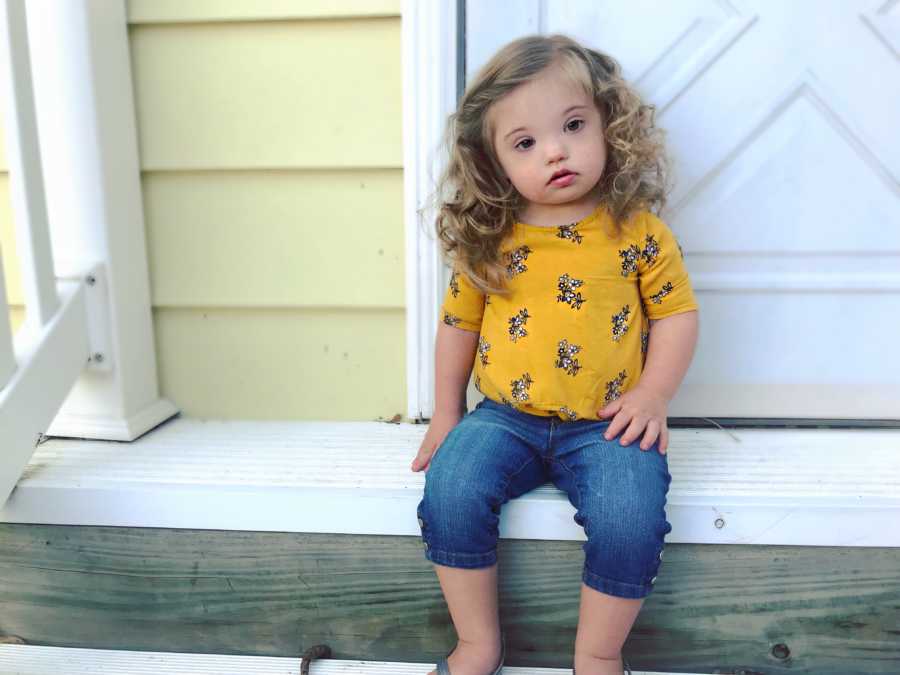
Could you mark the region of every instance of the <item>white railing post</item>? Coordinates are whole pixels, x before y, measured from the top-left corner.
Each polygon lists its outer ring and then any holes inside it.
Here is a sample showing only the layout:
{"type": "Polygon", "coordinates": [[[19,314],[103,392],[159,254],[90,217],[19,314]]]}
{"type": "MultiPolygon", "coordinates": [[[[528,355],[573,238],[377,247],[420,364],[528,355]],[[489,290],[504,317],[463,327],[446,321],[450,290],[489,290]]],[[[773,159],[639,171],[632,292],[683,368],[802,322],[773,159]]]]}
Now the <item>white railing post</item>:
{"type": "MultiPolygon", "coordinates": [[[[44,188],[24,0],[0,0],[0,75],[5,116],[11,202],[16,231],[26,307],[26,321],[14,337],[11,332],[4,284],[0,282],[0,459],[0,506],[6,502],[44,433],[79,374],[84,370],[88,354],[86,296],[83,285],[56,282],[44,188]]],[[[94,271],[102,277],[102,266],[94,271]]]]}
{"type": "Polygon", "coordinates": [[[54,277],[54,264],[48,229],[48,221],[37,130],[35,126],[35,110],[31,71],[28,53],[28,37],[22,29],[25,24],[25,7],[23,1],[4,1],[2,15],[3,29],[8,38],[3,57],[6,62],[7,81],[4,85],[6,138],[10,169],[9,174],[10,196],[14,216],[18,257],[21,265],[23,291],[28,309],[25,320],[25,330],[35,332],[48,323],[59,306],[54,277]]]}
{"type": "Polygon", "coordinates": [[[159,397],[146,250],[137,137],[125,0],[29,0],[26,4],[41,157],[43,164],[51,238],[58,279],[71,279],[86,286],[87,323],[91,357],[50,426],[46,435],[129,441],[179,412],[170,402],[159,397]]]}

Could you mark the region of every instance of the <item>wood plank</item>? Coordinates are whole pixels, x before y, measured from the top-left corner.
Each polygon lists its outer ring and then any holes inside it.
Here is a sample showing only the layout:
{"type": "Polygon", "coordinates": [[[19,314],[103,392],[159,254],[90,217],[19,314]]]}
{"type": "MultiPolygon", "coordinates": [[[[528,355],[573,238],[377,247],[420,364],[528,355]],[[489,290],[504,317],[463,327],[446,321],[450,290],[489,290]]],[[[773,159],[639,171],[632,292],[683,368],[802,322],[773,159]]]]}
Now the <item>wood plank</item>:
{"type": "MultiPolygon", "coordinates": [[[[91,648],[280,656],[297,655],[299,646],[327,642],[338,659],[429,662],[447,653],[456,639],[432,564],[425,559],[419,537],[300,534],[289,533],[1,524],[0,529],[0,601],[3,633],[21,636],[30,644],[91,648]]],[[[819,674],[895,673],[900,650],[900,549],[668,544],[654,593],[647,599],[623,651],[636,669],[706,672],[769,672],[778,667],[819,674]],[[776,644],[786,645],[790,655],[780,660],[771,653],[776,644]]],[[[509,666],[569,667],[577,620],[583,542],[500,540],[500,616],[509,641],[509,666]]]]}
{"type": "MultiPolygon", "coordinates": [[[[0,255],[2,261],[7,300],[11,306],[24,305],[24,292],[22,282],[22,267],[18,251],[16,225],[13,219],[12,204],[12,195],[10,190],[9,175],[8,171],[1,171],[0,176],[0,255]]],[[[5,162],[5,156],[0,154],[0,161],[5,162]]],[[[0,132],[0,138],[5,138],[5,133],[0,132]]],[[[0,152],[4,149],[0,141],[0,152]]]]}
{"type": "Polygon", "coordinates": [[[366,170],[259,172],[145,172],[142,180],[153,305],[171,307],[323,307],[404,309],[404,232],[402,214],[402,170],[366,170]]]}
{"type": "Polygon", "coordinates": [[[397,17],[360,19],[243,23],[139,25],[128,28],[142,170],[216,170],[306,168],[402,168],[401,20],[397,17]]]}
{"type": "MultiPolygon", "coordinates": [[[[404,235],[402,217],[403,170],[394,169],[331,170],[270,172],[143,172],[142,187],[152,303],[154,307],[291,307],[404,309],[404,235]]],[[[23,305],[20,262],[16,254],[14,225],[9,207],[8,174],[0,174],[0,246],[9,304],[23,305]]]]}
{"type": "Polygon", "coordinates": [[[157,23],[239,21],[264,21],[332,18],[337,17],[348,18],[362,16],[400,16],[400,0],[302,0],[254,0],[250,2],[224,2],[220,0],[192,0],[188,2],[181,0],[127,0],[128,24],[157,23]]]}
{"type": "Polygon", "coordinates": [[[153,310],[161,391],[191,417],[248,420],[366,420],[389,419],[404,410],[405,393],[404,368],[404,327],[402,310],[319,308],[288,310],[276,308],[165,308],[153,310]]]}
{"type": "Polygon", "coordinates": [[[9,316],[12,334],[15,335],[20,329],[24,323],[25,317],[25,306],[20,304],[18,305],[9,305],[9,316]]]}

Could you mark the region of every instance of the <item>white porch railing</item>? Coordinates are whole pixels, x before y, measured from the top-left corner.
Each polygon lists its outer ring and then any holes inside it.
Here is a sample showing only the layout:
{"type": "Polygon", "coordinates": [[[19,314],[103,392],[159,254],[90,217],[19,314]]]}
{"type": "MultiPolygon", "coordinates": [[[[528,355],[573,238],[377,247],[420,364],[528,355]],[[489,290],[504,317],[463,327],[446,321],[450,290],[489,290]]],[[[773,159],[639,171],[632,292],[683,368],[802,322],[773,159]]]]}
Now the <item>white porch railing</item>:
{"type": "Polygon", "coordinates": [[[1,0],[0,5],[0,46],[10,189],[26,312],[23,328],[13,337],[0,261],[0,509],[6,502],[43,435],[130,441],[179,411],[158,396],[132,87],[124,0],[96,3],[89,0],[50,0],[26,5],[25,0],[1,0]]]}

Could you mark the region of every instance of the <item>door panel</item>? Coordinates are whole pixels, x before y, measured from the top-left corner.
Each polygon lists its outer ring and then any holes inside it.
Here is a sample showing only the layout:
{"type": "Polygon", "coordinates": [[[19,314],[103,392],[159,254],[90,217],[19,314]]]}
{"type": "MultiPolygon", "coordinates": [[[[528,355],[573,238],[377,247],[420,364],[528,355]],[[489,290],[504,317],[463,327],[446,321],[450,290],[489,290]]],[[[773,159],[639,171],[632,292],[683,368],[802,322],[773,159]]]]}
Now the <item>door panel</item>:
{"type": "Polygon", "coordinates": [[[900,359],[896,345],[900,328],[900,113],[900,3],[854,0],[699,0],[659,1],[514,0],[501,3],[467,2],[466,17],[467,80],[503,44],[524,34],[562,32],[614,56],[646,101],[656,104],[658,125],[666,130],[676,183],[662,216],[678,236],[699,302],[701,333],[695,357],[669,412],[673,416],[808,418],[900,418],[900,359]]]}

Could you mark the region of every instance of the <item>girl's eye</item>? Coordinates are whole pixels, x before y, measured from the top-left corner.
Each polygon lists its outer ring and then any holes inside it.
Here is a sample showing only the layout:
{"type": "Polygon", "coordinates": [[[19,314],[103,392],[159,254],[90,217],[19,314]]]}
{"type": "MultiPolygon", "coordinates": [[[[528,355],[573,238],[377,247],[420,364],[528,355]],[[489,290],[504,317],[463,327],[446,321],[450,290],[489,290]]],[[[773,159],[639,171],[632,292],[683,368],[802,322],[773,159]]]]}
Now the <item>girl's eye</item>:
{"type": "MultiPolygon", "coordinates": [[[[518,148],[524,143],[528,141],[530,141],[532,140],[527,138],[525,139],[524,139],[518,143],[517,143],[515,147],[518,148]]],[[[526,149],[528,148],[523,148],[526,149]]]]}
{"type": "MultiPolygon", "coordinates": [[[[583,120],[579,119],[573,119],[566,122],[566,128],[570,131],[577,131],[587,123],[583,120]]],[[[530,138],[524,138],[514,146],[523,150],[526,150],[534,144],[534,140],[530,138]],[[523,146],[522,143],[529,143],[532,145],[523,146]]]]}

